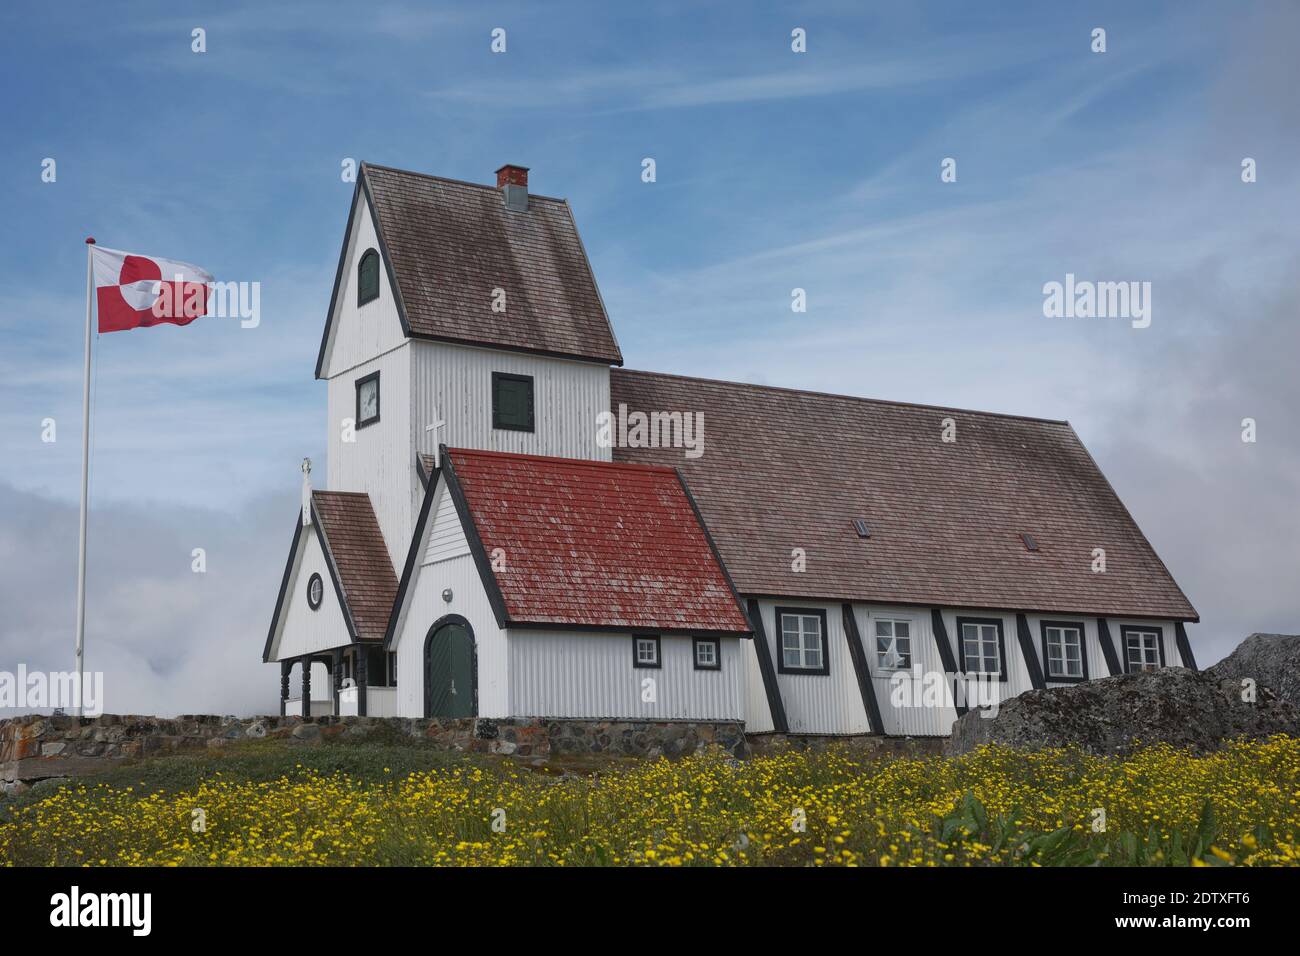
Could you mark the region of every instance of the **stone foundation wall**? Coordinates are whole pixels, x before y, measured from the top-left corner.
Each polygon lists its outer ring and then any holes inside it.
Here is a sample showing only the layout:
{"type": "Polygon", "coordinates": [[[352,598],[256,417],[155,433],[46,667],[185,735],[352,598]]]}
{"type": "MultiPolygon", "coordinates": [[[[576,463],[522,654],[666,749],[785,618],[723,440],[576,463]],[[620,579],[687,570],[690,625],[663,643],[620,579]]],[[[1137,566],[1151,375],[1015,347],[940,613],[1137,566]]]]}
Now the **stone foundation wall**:
{"type": "Polygon", "coordinates": [[[715,744],[740,759],[750,753],[742,723],[648,722],[520,719],[422,719],[362,717],[321,717],[306,721],[299,716],[241,718],[204,715],[169,718],[109,714],[94,718],[31,715],[0,721],[0,788],[11,789],[47,778],[75,776],[91,772],[115,761],[226,746],[245,739],[282,738],[294,743],[309,744],[340,737],[354,739],[391,737],[416,738],[442,749],[545,759],[555,755],[598,754],[649,758],[685,756],[715,744]]]}

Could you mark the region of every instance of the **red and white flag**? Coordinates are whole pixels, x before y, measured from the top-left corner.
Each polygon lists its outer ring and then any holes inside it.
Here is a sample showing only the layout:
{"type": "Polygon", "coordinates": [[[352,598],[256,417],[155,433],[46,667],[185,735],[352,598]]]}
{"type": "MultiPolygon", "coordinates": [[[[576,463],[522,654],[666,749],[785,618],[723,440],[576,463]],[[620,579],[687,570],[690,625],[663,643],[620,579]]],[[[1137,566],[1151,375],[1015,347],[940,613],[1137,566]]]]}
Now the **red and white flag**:
{"type": "Polygon", "coordinates": [[[152,326],[162,323],[186,325],[207,312],[212,275],[192,264],[158,257],[143,256],[94,245],[92,249],[93,272],[98,312],[98,331],[102,333],[152,326]]]}

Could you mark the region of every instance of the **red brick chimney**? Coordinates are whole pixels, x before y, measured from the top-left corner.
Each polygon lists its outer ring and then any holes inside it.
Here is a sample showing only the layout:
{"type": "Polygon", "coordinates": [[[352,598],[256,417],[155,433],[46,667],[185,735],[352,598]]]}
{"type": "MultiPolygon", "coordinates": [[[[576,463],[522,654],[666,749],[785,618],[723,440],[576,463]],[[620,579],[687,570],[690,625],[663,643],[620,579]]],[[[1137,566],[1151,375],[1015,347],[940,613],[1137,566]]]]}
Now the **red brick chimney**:
{"type": "Polygon", "coordinates": [[[496,171],[497,180],[496,184],[498,188],[507,185],[521,186],[527,189],[529,168],[510,164],[505,164],[496,171]]]}

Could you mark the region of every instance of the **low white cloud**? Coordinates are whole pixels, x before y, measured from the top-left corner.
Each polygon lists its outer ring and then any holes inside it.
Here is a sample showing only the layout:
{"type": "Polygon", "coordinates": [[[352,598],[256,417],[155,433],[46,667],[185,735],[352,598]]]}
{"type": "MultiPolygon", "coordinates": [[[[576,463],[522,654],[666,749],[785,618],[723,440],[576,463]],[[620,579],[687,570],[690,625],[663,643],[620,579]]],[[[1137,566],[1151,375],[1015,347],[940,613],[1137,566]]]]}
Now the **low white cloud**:
{"type": "MultiPolygon", "coordinates": [[[[93,510],[88,533],[86,670],[104,672],[105,712],[173,715],[183,713],[278,713],[279,666],[262,664],[261,655],[293,529],[297,496],[291,494],[252,501],[238,514],[173,506],[141,507],[118,502],[93,510]],[[206,574],[192,572],[193,549],[206,551],[206,574]]],[[[0,577],[0,670],[74,671],[77,505],[0,485],[0,566],[6,570],[0,577]]]]}

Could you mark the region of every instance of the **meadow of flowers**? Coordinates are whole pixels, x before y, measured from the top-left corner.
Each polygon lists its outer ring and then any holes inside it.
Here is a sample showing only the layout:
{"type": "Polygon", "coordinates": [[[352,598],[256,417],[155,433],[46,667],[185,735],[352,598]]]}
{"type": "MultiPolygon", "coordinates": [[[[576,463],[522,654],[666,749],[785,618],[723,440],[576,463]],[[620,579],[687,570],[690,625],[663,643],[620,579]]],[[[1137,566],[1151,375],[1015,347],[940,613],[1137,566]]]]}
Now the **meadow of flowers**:
{"type": "Polygon", "coordinates": [[[458,757],[440,766],[411,771],[375,767],[366,774],[296,764],[294,755],[277,775],[251,780],[216,761],[189,784],[170,788],[120,782],[68,784],[36,798],[0,803],[0,865],[417,865],[910,866],[1135,864],[1140,865],[1293,865],[1300,861],[1300,740],[1280,737],[1263,742],[1237,743],[1202,758],[1159,745],[1126,757],[1097,757],[1063,749],[1030,753],[989,747],[964,757],[860,757],[842,751],[788,752],[737,763],[721,754],[613,766],[588,775],[550,775],[503,761],[458,757]]]}

